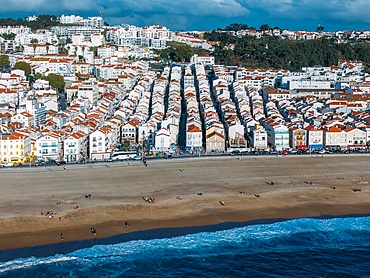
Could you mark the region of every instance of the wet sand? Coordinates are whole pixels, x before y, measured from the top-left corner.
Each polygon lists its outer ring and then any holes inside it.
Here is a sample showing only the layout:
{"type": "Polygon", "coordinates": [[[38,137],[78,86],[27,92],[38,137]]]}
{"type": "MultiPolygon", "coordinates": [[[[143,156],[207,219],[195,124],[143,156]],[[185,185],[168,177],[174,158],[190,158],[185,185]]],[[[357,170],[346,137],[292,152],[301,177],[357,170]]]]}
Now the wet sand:
{"type": "Polygon", "coordinates": [[[0,169],[0,250],[45,245],[61,242],[60,234],[63,233],[65,242],[107,237],[124,233],[160,228],[202,226],[228,222],[242,222],[261,219],[266,219],[310,217],[327,215],[370,214],[370,155],[364,155],[315,157],[306,156],[268,157],[259,156],[199,158],[179,159],[148,160],[148,167],[144,167],[139,161],[133,161],[130,166],[125,162],[88,165],[68,165],[65,171],[62,167],[16,168],[0,169]],[[55,211],[54,218],[49,218],[40,212],[55,211]],[[155,198],[154,204],[144,201],[142,197],[155,198]],[[93,226],[97,232],[95,237],[90,230],[93,226]],[[92,199],[86,199],[85,194],[91,194],[92,199]],[[132,227],[126,227],[125,221],[129,222],[132,227]],[[353,188],[362,190],[354,192],[353,188]]]}

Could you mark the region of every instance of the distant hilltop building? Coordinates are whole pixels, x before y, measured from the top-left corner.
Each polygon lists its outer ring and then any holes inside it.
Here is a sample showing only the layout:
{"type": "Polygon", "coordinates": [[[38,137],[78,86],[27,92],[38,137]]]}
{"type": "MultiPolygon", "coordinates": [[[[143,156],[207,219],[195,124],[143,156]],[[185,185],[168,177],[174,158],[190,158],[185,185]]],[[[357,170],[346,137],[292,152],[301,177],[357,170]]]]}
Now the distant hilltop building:
{"type": "Polygon", "coordinates": [[[194,56],[192,56],[190,62],[191,64],[204,65],[213,65],[215,64],[215,60],[214,56],[210,55],[202,55],[194,54],[194,56]]]}
{"type": "Polygon", "coordinates": [[[26,21],[35,21],[39,18],[37,16],[33,15],[34,16],[30,16],[26,17],[26,21]]]}
{"type": "Polygon", "coordinates": [[[78,16],[74,15],[67,16],[63,14],[60,17],[60,23],[63,24],[79,24],[79,23],[83,24],[83,17],[78,16]]]}
{"type": "Polygon", "coordinates": [[[82,25],[86,27],[92,27],[101,28],[104,24],[104,22],[102,17],[89,17],[86,19],[82,18],[84,17],[73,15],[67,16],[63,14],[62,14],[59,19],[61,24],[73,24],[82,25]]]}
{"type": "Polygon", "coordinates": [[[128,46],[133,45],[140,46],[144,46],[152,48],[166,48],[166,42],[171,40],[171,35],[170,30],[163,26],[158,25],[154,25],[142,27],[138,27],[127,24],[107,31],[107,39],[114,42],[116,44],[122,46],[128,46]]]}

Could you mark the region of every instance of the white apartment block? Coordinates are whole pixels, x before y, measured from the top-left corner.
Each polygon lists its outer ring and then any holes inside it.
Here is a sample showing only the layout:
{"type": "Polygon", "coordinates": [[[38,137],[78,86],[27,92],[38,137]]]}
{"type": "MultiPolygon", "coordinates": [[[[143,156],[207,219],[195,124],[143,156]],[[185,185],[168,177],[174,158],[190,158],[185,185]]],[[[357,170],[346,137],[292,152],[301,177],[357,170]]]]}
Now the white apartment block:
{"type": "Polygon", "coordinates": [[[166,42],[171,39],[171,34],[169,30],[165,27],[157,25],[147,26],[142,28],[130,25],[123,25],[125,26],[108,31],[107,36],[109,40],[114,41],[117,45],[128,46],[146,46],[152,48],[162,48],[166,47],[166,42]]]}
{"type": "Polygon", "coordinates": [[[192,64],[201,65],[214,65],[215,61],[215,60],[214,56],[207,56],[195,54],[195,55],[191,57],[190,63],[192,64]]]}
{"type": "Polygon", "coordinates": [[[86,98],[90,101],[91,105],[92,106],[93,106],[97,105],[98,97],[99,97],[98,92],[98,85],[96,81],[91,79],[90,79],[88,80],[87,80],[78,85],[77,96],[80,98],[86,98]]]}
{"type": "Polygon", "coordinates": [[[17,35],[24,34],[30,34],[31,32],[31,28],[26,26],[0,26],[0,34],[10,34],[12,33],[17,35]]]}
{"type": "Polygon", "coordinates": [[[36,140],[36,155],[38,159],[46,161],[49,160],[58,160],[60,159],[61,151],[61,146],[60,142],[59,137],[53,134],[49,134],[51,135],[46,135],[41,137],[36,140]]]}
{"type": "Polygon", "coordinates": [[[80,131],[76,132],[75,132],[68,137],[64,140],[64,161],[68,162],[73,161],[78,161],[83,158],[86,158],[86,154],[87,148],[86,143],[87,139],[87,135],[84,133],[80,131]]]}
{"type": "Polygon", "coordinates": [[[40,29],[35,33],[21,33],[17,35],[16,36],[14,40],[16,45],[21,45],[23,46],[31,44],[32,40],[36,40],[38,45],[39,44],[55,44],[55,46],[58,42],[58,39],[56,35],[46,29],[40,29]]]}
{"type": "Polygon", "coordinates": [[[263,150],[267,149],[268,145],[267,134],[266,130],[261,126],[258,126],[257,128],[253,130],[252,135],[252,141],[253,149],[256,150],[263,150]]]}
{"type": "Polygon", "coordinates": [[[87,17],[89,18],[82,20],[84,21],[84,25],[85,27],[89,27],[102,28],[104,24],[104,21],[102,17],[87,17]]]}
{"type": "Polygon", "coordinates": [[[68,15],[70,16],[62,14],[59,19],[61,24],[71,24],[82,23],[83,21],[83,17],[78,16],[74,15],[68,15]]]}

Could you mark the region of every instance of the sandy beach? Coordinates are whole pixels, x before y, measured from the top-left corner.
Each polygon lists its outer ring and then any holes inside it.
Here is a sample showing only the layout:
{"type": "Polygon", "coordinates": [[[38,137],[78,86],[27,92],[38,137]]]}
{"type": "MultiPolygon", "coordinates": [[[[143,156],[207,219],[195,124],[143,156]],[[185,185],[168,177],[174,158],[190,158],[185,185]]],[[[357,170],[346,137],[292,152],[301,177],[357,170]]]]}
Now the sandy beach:
{"type": "Polygon", "coordinates": [[[241,222],[260,219],[293,218],[329,215],[366,214],[370,213],[370,155],[320,156],[316,157],[291,155],[286,157],[258,156],[226,157],[148,160],[148,167],[144,167],[140,161],[110,163],[89,165],[68,165],[65,171],[62,166],[31,168],[0,168],[0,250],[45,245],[60,242],[60,234],[63,233],[65,242],[97,238],[103,238],[128,232],[173,227],[201,226],[227,222],[241,222]],[[55,215],[50,218],[44,214],[52,211],[55,215]],[[149,204],[144,197],[156,199],[149,204]],[[90,230],[93,226],[97,232],[95,237],[90,230]],[[130,227],[125,226],[125,221],[130,223],[130,227]],[[85,198],[89,193],[92,198],[85,198]]]}

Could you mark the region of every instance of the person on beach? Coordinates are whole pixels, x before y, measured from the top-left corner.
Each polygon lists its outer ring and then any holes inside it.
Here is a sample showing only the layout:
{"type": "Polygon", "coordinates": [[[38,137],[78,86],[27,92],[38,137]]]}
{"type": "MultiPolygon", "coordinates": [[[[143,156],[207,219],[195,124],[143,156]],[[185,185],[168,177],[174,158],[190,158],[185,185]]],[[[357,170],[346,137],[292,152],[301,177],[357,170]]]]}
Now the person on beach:
{"type": "Polygon", "coordinates": [[[62,232],[60,235],[61,240],[63,241],[64,240],[64,236],[62,232]]]}
{"type": "Polygon", "coordinates": [[[129,228],[131,227],[130,223],[126,221],[125,222],[125,226],[129,228]]]}
{"type": "Polygon", "coordinates": [[[95,228],[91,227],[91,233],[95,236],[96,236],[96,232],[95,228]]]}

